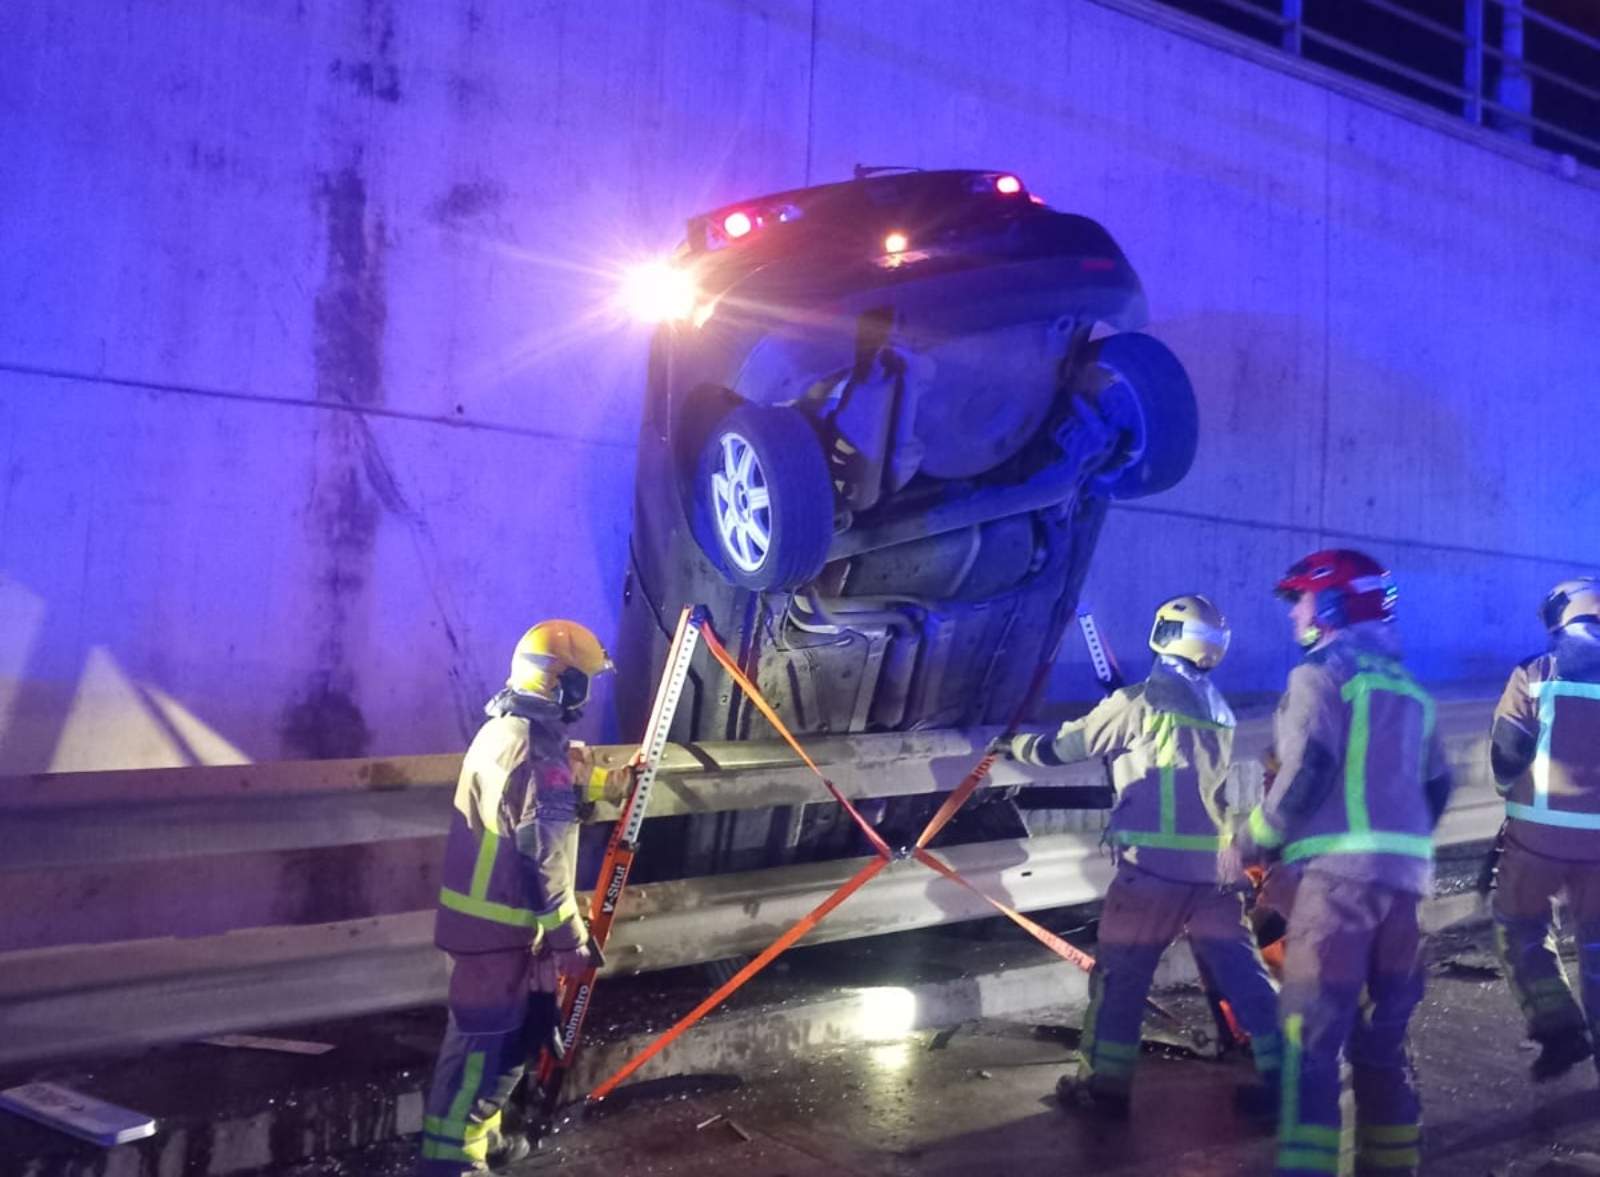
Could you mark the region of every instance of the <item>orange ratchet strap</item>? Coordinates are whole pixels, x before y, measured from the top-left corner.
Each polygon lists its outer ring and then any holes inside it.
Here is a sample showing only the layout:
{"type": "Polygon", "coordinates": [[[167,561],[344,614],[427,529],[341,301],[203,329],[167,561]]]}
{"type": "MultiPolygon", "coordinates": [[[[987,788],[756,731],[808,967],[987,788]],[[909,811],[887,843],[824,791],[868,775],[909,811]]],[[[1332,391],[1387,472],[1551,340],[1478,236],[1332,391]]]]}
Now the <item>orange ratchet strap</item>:
{"type": "Polygon", "coordinates": [[[792,734],[757,688],[742,671],[713,632],[710,624],[702,626],[701,635],[704,645],[741,688],[755,706],[800,758],[818,777],[831,795],[849,813],[870,843],[881,855],[892,857],[891,850],[874,828],[855,807],[824,774],[792,734]]]}
{"type": "MultiPolygon", "coordinates": [[[[856,822],[878,855],[735,975],[599,1085],[587,1096],[590,1104],[604,1100],[620,1085],[776,958],[820,923],[823,919],[898,857],[913,857],[942,876],[974,893],[1067,962],[1087,971],[1094,966],[1093,958],[1001,901],[987,895],[926,849],[929,842],[942,830],[988,774],[998,755],[987,751],[936,812],[914,845],[897,854],[823,773],[758,690],[736,664],[707,624],[701,628],[702,642],[762,714],[856,822]]],[[[1007,730],[1013,730],[1047,670],[1052,659],[1042,662],[1021,708],[1007,730]]]]}

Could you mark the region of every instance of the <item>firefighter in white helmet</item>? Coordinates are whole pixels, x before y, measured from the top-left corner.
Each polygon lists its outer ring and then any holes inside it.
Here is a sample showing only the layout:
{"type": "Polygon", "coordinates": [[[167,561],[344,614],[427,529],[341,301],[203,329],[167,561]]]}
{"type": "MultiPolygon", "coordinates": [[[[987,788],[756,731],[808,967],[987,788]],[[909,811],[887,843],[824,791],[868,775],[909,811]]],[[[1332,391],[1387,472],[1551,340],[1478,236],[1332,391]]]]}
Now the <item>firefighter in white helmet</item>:
{"type": "Polygon", "coordinates": [[[601,770],[588,749],[567,737],[566,726],[578,718],[595,676],[614,668],[596,635],[575,621],[546,621],[528,630],[516,647],[506,685],[485,707],[488,717],[466,753],[455,792],[436,919],[435,943],[450,956],[448,1027],[427,1095],[419,1174],[436,1177],[485,1172],[528,1155],[531,1146],[524,1135],[502,1130],[502,1111],[532,1055],[556,1035],[555,987],[558,976],[579,976],[590,962],[589,936],[576,900],[575,879],[579,809],[587,801],[622,798],[631,781],[631,769],[601,770]]]}
{"type": "Polygon", "coordinates": [[[1530,1070],[1536,1082],[1555,1077],[1592,1054],[1594,1036],[1600,1032],[1600,580],[1584,578],[1559,583],[1546,598],[1540,616],[1550,636],[1549,650],[1516,666],[1495,711],[1491,740],[1491,768],[1506,805],[1505,851],[1500,861],[1492,907],[1498,953],[1532,1038],[1542,1047],[1530,1070]],[[1583,1001],[1580,1012],[1554,946],[1551,904],[1562,892],[1577,933],[1583,1001]]]}
{"type": "Polygon", "coordinates": [[[1066,723],[1055,732],[1016,735],[1009,750],[1014,759],[1045,767],[1102,756],[1109,760],[1117,798],[1107,833],[1118,857],[1118,869],[1104,902],[1076,1075],[1063,1076],[1056,1091],[1064,1103],[1119,1118],[1127,1116],[1145,1001],[1163,950],[1185,932],[1197,958],[1250,1035],[1261,1086],[1241,1092],[1243,1108],[1259,1113],[1275,1112],[1279,1053],[1276,996],[1245,918],[1243,895],[1247,884],[1238,864],[1220,886],[1218,857],[1227,827],[1225,789],[1236,725],[1231,709],[1208,677],[1229,648],[1230,630],[1218,609],[1203,596],[1192,594],[1171,598],[1158,608],[1148,644],[1157,656],[1146,681],[1116,690],[1083,718],[1066,723]]]}

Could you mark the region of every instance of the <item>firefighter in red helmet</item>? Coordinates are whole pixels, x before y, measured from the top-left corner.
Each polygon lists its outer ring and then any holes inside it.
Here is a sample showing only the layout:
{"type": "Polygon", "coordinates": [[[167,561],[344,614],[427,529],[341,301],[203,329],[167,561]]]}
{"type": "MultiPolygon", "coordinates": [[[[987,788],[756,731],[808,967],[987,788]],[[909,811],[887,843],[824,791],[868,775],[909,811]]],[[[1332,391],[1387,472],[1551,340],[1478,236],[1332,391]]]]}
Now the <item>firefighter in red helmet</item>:
{"type": "Polygon", "coordinates": [[[1414,1174],[1419,1163],[1419,1103],[1406,1048],[1407,1024],[1423,992],[1418,907],[1432,887],[1432,831],[1447,802],[1451,780],[1434,722],[1435,703],[1403,666],[1394,619],[1396,592],[1391,574],[1363,552],[1330,548],[1296,562],[1276,585],[1305,658],[1291,673],[1273,723],[1278,774],[1236,841],[1248,861],[1281,861],[1299,876],[1287,932],[1281,994],[1284,1060],[1277,1157],[1278,1174],[1333,1174],[1339,1172],[1341,1059],[1351,1063],[1355,1099],[1357,1173],[1414,1174]]]}

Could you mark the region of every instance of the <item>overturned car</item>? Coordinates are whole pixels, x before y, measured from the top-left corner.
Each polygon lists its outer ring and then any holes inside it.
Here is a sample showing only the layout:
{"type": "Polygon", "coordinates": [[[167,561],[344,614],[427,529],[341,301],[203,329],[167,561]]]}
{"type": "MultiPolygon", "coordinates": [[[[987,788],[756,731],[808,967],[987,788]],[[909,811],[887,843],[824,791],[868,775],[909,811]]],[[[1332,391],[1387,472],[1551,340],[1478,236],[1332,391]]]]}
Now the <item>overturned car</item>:
{"type": "MultiPolygon", "coordinates": [[[[743,201],[692,219],[668,275],[677,304],[652,341],[638,460],[635,513],[618,654],[628,667],[660,666],[680,606],[707,604],[719,634],[796,734],[892,731],[1005,723],[1018,710],[1073,614],[1108,499],[1145,496],[1174,486],[1190,468],[1198,435],[1196,399],[1181,363],[1160,341],[1136,331],[1147,315],[1140,282],[1119,247],[1095,220],[1050,209],[1009,172],[858,169],[855,179],[743,201]]],[[[672,735],[680,741],[772,739],[774,732],[709,658],[698,663],[672,735]]],[[[695,873],[759,864],[764,838],[754,829],[705,857],[684,839],[695,873]]],[[[647,674],[618,683],[621,730],[642,731],[652,692],[647,674]]],[[[819,854],[843,851],[824,819],[812,836],[796,830],[783,841],[819,854]]]]}

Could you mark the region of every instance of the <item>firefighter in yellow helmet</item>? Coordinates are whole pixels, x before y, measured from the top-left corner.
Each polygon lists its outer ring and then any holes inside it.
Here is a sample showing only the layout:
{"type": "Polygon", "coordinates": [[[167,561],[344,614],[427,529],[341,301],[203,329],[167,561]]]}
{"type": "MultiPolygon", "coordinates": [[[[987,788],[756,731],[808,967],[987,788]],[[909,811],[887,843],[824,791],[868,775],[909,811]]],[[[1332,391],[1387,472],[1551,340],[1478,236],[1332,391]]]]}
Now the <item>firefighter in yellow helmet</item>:
{"type": "Polygon", "coordinates": [[[1498,954],[1525,1018],[1529,1035],[1542,1047],[1530,1070],[1536,1082],[1553,1078],[1592,1054],[1594,1036],[1600,1032],[1600,580],[1584,578],[1559,583],[1547,597],[1540,615],[1550,636],[1549,650],[1516,666],[1496,708],[1491,737],[1491,768],[1508,810],[1504,854],[1500,861],[1492,907],[1498,954]],[[1580,1011],[1553,945],[1552,903],[1563,892],[1578,935],[1583,1007],[1580,1011]]]}
{"type": "Polygon", "coordinates": [[[614,667],[594,633],[574,621],[546,621],[528,630],[516,647],[506,685],[485,707],[488,716],[465,755],[454,797],[436,918],[435,943],[450,956],[447,1030],[426,1099],[419,1174],[436,1177],[485,1172],[528,1155],[531,1146],[522,1134],[502,1131],[501,1113],[529,1060],[557,1031],[554,995],[557,976],[579,976],[590,962],[589,936],[574,893],[579,806],[602,797],[619,801],[631,782],[631,770],[601,771],[589,750],[567,737],[566,726],[578,718],[594,677],[614,667]]]}
{"type": "Polygon", "coordinates": [[[1117,872],[1105,899],[1076,1076],[1064,1076],[1056,1089],[1063,1102],[1115,1118],[1127,1116],[1145,999],[1162,953],[1180,935],[1187,934],[1195,956],[1250,1036],[1261,1085],[1240,1092],[1242,1109],[1263,1116],[1275,1113],[1279,1059],[1276,997],[1244,913],[1245,876],[1238,862],[1219,886],[1219,853],[1224,843],[1227,780],[1236,720],[1209,676],[1229,648],[1230,630],[1220,611],[1203,596],[1192,594],[1170,599],[1158,608],[1149,641],[1156,658],[1146,681],[1117,689],[1083,718],[1065,724],[1054,733],[1025,733],[1014,738],[1009,752],[1016,760],[1047,766],[1100,757],[1109,758],[1117,798],[1107,832],[1118,858],[1117,872]]]}

